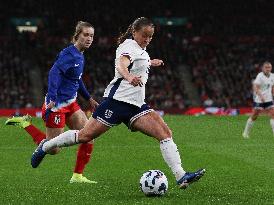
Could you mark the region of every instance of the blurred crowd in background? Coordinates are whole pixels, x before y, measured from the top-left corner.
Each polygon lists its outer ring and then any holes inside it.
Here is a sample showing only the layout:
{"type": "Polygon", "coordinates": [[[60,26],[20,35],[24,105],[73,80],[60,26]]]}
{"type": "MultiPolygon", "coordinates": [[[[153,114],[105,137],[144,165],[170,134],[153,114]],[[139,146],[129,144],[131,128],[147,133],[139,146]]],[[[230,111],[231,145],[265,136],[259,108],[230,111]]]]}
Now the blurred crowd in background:
{"type": "Polygon", "coordinates": [[[151,58],[159,58],[164,60],[165,66],[161,68],[151,68],[146,93],[146,100],[153,108],[161,110],[176,108],[183,109],[193,106],[190,92],[198,93],[198,105],[207,107],[212,106],[229,108],[233,107],[252,106],[252,81],[260,70],[260,65],[264,60],[272,61],[274,50],[274,37],[271,36],[274,30],[274,16],[271,10],[272,0],[252,0],[239,4],[237,0],[225,1],[214,0],[209,2],[195,0],[181,2],[179,6],[175,1],[145,1],[131,2],[129,6],[124,0],[98,2],[85,0],[81,1],[68,0],[66,3],[58,1],[27,0],[25,1],[10,1],[0,7],[0,88],[0,108],[40,107],[44,101],[38,102],[32,92],[35,87],[32,70],[39,69],[40,81],[36,83],[42,84],[41,95],[45,95],[47,91],[47,75],[58,53],[70,43],[70,37],[78,20],[88,21],[95,26],[95,39],[90,49],[85,52],[86,63],[83,78],[89,91],[97,101],[101,101],[105,88],[114,76],[114,63],[116,44],[116,40],[120,32],[125,31],[128,25],[138,17],[145,16],[150,18],[161,17],[169,18],[174,17],[182,17],[188,20],[183,26],[160,25],[156,23],[155,35],[151,45],[147,48],[151,58]],[[43,20],[39,23],[37,32],[25,32],[19,33],[9,20],[14,17],[23,18],[38,17],[43,20]],[[189,72],[191,79],[192,90],[186,90],[183,78],[184,72],[189,72]],[[180,65],[186,66],[187,70],[181,71],[180,65]]]}

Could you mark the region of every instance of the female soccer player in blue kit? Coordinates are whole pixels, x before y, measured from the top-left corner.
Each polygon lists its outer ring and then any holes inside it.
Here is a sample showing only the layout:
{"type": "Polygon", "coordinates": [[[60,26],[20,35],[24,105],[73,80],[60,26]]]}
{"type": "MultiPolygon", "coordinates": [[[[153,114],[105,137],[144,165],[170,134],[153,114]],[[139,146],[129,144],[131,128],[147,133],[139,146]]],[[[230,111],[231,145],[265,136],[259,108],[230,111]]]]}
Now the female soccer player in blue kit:
{"type": "Polygon", "coordinates": [[[83,129],[79,130],[70,130],[50,140],[43,140],[32,155],[31,163],[34,168],[38,166],[46,154],[53,149],[61,147],[70,146],[76,144],[89,142],[107,131],[113,126],[117,125],[123,122],[132,130],[141,132],[158,140],[160,145],[160,150],[165,161],[172,171],[180,188],[187,188],[189,184],[201,178],[205,174],[205,169],[201,169],[194,172],[187,172],[182,168],[181,159],[177,147],[172,138],[172,132],[160,116],[145,103],[145,87],[148,77],[150,66],[154,67],[163,65],[163,61],[158,59],[151,60],[146,49],[152,39],[154,31],[154,27],[151,21],[144,17],[137,19],[130,25],[125,33],[121,35],[118,41],[119,46],[116,51],[115,68],[115,76],[106,89],[104,95],[105,99],[97,108],[83,129]]]}
{"type": "MultiPolygon", "coordinates": [[[[46,126],[47,139],[51,139],[64,132],[65,123],[71,129],[79,129],[83,128],[87,120],[85,113],[80,108],[76,101],[77,93],[79,92],[90,103],[92,110],[99,104],[91,98],[83,82],[82,77],[84,65],[84,57],[83,52],[91,46],[94,35],[94,28],[90,23],[81,21],[77,24],[72,41],[73,44],[62,50],[57,57],[57,58],[49,73],[48,84],[48,92],[45,98],[45,102],[42,111],[42,116],[46,126]]],[[[79,181],[84,182],[93,182],[82,176],[83,170],[91,155],[93,145],[91,140],[91,142],[84,144],[78,151],[77,162],[79,166],[75,168],[73,177],[70,182],[75,182],[79,181]]],[[[51,154],[55,154],[61,149],[56,148],[50,151],[51,154]]]]}
{"type": "MultiPolygon", "coordinates": [[[[46,135],[30,123],[29,117],[25,116],[21,117],[14,117],[6,121],[6,125],[16,125],[25,129],[32,137],[35,143],[39,143],[44,139],[51,139],[64,132],[65,125],[67,124],[70,129],[82,129],[87,121],[87,117],[76,102],[77,92],[78,92],[90,103],[92,110],[98,105],[96,101],[91,98],[81,78],[83,72],[84,62],[83,52],[91,46],[94,35],[94,28],[90,23],[81,21],[76,24],[75,32],[72,39],[72,44],[60,52],[57,57],[56,60],[49,73],[48,80],[48,93],[45,98],[45,102],[42,109],[42,116],[46,126],[46,135]]],[[[85,177],[82,174],[87,163],[89,162],[93,148],[92,140],[90,143],[84,143],[79,146],[76,163],[73,175],[69,182],[74,183],[96,183],[93,181],[89,180],[85,177]]],[[[55,154],[60,150],[57,148],[50,151],[51,154],[55,154]]]]}

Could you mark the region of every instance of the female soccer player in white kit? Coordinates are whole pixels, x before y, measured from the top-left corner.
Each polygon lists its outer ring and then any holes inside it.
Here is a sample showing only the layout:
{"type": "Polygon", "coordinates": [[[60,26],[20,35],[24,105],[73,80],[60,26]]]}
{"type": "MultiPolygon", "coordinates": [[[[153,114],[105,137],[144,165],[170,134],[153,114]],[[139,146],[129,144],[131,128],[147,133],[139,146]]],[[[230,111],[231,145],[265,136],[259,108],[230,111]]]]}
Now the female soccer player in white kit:
{"type": "Polygon", "coordinates": [[[273,133],[274,135],[274,107],[273,103],[274,83],[274,74],[270,72],[272,71],[272,66],[270,62],[267,61],[263,63],[262,68],[262,72],[259,73],[253,83],[254,97],[253,110],[251,116],[248,118],[243,134],[242,134],[244,138],[249,138],[250,131],[253,125],[259,114],[263,111],[265,111],[271,116],[270,123],[273,133]]]}
{"type": "Polygon", "coordinates": [[[182,168],[180,156],[177,147],[172,138],[172,132],[160,116],[145,103],[145,87],[148,77],[150,66],[159,66],[163,65],[163,61],[158,59],[151,60],[146,50],[146,46],[150,43],[154,32],[154,27],[151,21],[144,17],[137,19],[130,25],[125,33],[121,35],[118,41],[119,46],[116,51],[115,68],[115,76],[106,89],[104,95],[105,99],[98,107],[83,129],[79,130],[71,130],[64,133],[51,140],[41,142],[35,151],[32,156],[31,163],[34,168],[38,166],[46,154],[52,149],[59,147],[70,146],[75,144],[88,142],[104,133],[112,127],[123,122],[132,130],[141,132],[158,140],[160,145],[160,150],[165,161],[172,171],[180,188],[186,188],[191,183],[201,178],[205,174],[205,169],[200,169],[195,172],[187,172],[182,168]]]}

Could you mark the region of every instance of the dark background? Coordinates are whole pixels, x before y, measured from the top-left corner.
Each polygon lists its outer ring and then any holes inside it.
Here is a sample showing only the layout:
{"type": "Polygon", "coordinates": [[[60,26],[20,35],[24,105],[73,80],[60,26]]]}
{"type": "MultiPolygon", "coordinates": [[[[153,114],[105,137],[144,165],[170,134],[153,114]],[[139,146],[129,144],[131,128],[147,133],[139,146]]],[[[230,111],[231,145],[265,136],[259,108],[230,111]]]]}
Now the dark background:
{"type": "Polygon", "coordinates": [[[97,100],[101,102],[104,89],[113,77],[116,40],[120,32],[126,30],[128,25],[138,17],[144,16],[152,19],[159,18],[181,18],[186,21],[181,25],[161,25],[155,20],[156,29],[155,36],[148,49],[151,58],[162,58],[165,62],[165,67],[161,69],[151,69],[146,96],[147,102],[156,109],[169,109],[176,108],[183,109],[193,106],[215,106],[228,108],[235,107],[250,106],[252,102],[251,82],[259,71],[261,63],[267,60],[271,62],[273,58],[274,30],[274,2],[270,0],[260,0],[238,1],[234,0],[188,1],[124,1],[120,0],[112,1],[92,1],[88,0],[76,1],[57,1],[27,0],[25,1],[7,1],[0,4],[0,108],[40,107],[43,102],[43,97],[47,91],[47,74],[58,52],[63,48],[68,45],[76,23],[81,20],[90,22],[95,28],[95,40],[90,49],[85,52],[86,61],[85,72],[83,77],[88,89],[97,100]],[[11,18],[33,18],[40,19],[37,23],[38,29],[37,33],[27,32],[19,33],[12,22],[11,18]]]}

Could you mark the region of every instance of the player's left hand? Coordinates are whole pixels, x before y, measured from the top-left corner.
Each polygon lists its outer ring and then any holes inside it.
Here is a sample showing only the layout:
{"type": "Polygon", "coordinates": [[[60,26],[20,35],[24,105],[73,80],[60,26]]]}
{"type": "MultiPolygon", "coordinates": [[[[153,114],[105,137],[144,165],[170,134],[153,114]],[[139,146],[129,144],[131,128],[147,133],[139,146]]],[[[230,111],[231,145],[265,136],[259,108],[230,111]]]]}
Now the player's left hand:
{"type": "Polygon", "coordinates": [[[154,67],[159,66],[164,65],[164,64],[163,60],[159,59],[153,59],[149,62],[151,62],[151,66],[156,66],[154,67]]]}
{"type": "Polygon", "coordinates": [[[55,102],[51,100],[50,101],[47,105],[46,103],[46,109],[50,109],[54,107],[55,106],[55,102]]]}
{"type": "Polygon", "coordinates": [[[89,101],[92,113],[94,111],[97,106],[98,108],[99,103],[98,105],[97,101],[93,100],[95,99],[90,98],[89,101]]]}

